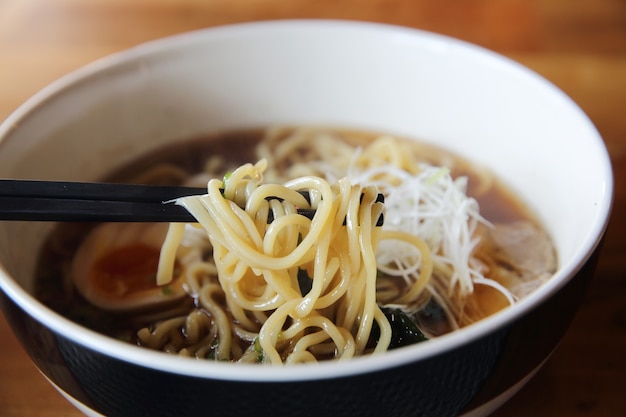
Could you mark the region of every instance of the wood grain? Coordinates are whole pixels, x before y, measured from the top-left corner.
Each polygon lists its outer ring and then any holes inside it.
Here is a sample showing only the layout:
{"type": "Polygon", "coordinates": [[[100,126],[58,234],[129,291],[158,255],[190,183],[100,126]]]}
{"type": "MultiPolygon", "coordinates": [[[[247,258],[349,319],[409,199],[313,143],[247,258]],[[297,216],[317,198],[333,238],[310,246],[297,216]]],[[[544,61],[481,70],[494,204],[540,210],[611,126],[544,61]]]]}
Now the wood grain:
{"type": "MultiPolygon", "coordinates": [[[[502,53],[537,71],[562,89],[579,104],[597,126],[609,149],[615,172],[615,204],[596,278],[592,283],[583,306],[562,343],[543,369],[515,398],[495,414],[501,417],[526,416],[626,416],[626,215],[626,59],[626,2],[622,0],[346,0],[293,1],[289,0],[134,0],[29,0],[1,0],[0,8],[0,120],[4,118],[33,93],[64,74],[88,62],[146,41],[185,31],[223,24],[259,20],[293,18],[332,18],[384,22],[429,30],[463,39],[502,53]]],[[[0,416],[56,417],[81,415],[47,383],[34,367],[12,334],[4,318],[0,318],[0,416]]]]}

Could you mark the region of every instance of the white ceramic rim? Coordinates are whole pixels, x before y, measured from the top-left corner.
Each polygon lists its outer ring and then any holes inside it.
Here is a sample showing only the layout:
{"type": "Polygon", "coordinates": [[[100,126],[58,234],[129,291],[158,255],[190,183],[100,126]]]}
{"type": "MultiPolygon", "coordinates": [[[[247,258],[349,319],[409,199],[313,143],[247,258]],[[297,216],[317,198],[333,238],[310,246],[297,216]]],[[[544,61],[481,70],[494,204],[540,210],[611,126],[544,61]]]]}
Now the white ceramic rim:
{"type": "MultiPolygon", "coordinates": [[[[282,382],[310,380],[348,376],[392,368],[440,354],[480,338],[505,326],[542,303],[566,284],[585,263],[599,244],[608,222],[612,204],[613,179],[610,160],[601,137],[597,134],[597,145],[604,155],[605,180],[603,198],[598,203],[598,215],[590,233],[569,264],[562,266],[552,279],[531,295],[503,311],[461,330],[421,344],[387,352],[383,355],[366,356],[340,362],[331,361],[310,365],[298,365],[286,367],[272,367],[213,362],[201,362],[136,347],[99,334],[76,324],[55,313],[36,300],[8,275],[4,268],[0,269],[0,286],[11,299],[31,316],[57,333],[93,350],[126,362],[171,373],[197,377],[237,381],[282,382]]],[[[234,32],[257,31],[281,25],[287,27],[291,25],[342,25],[346,28],[355,27],[366,27],[371,30],[420,37],[437,42],[445,41],[491,62],[531,78],[553,94],[560,97],[564,105],[580,110],[562,91],[534,72],[507,58],[478,46],[456,39],[430,32],[384,24],[334,20],[282,20],[235,24],[189,32],[145,43],[103,58],[76,70],[52,83],[31,97],[5,120],[0,127],[0,138],[4,137],[28,114],[71,85],[98,72],[131,60],[193,41],[198,37],[212,36],[219,37],[234,32]]],[[[591,122],[587,120],[592,130],[597,133],[591,122]]]]}

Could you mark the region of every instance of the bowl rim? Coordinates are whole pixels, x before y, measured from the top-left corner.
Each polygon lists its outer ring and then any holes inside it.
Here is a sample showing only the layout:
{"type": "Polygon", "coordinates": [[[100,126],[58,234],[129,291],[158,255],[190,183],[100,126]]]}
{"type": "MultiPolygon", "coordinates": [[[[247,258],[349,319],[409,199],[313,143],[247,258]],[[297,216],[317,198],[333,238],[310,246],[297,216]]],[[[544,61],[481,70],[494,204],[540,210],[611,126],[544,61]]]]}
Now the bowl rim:
{"type": "Polygon", "coordinates": [[[79,325],[61,316],[42,304],[21,287],[0,264],[0,288],[25,312],[60,335],[97,352],[130,363],[174,374],[233,381],[280,382],[309,380],[342,377],[383,370],[432,357],[469,343],[509,324],[542,303],[567,283],[583,266],[597,248],[607,227],[613,201],[613,181],[611,163],[602,139],[592,123],[577,105],[558,88],[535,72],[506,57],[477,45],[445,35],[418,29],[388,24],[334,19],[283,19],[231,24],[190,31],[142,43],[136,46],[111,54],[79,68],[54,81],[33,95],[14,111],[0,126],[0,143],[4,141],[14,127],[32,112],[73,85],[94,75],[145,56],[162,53],[183,44],[188,44],[206,39],[248,34],[266,30],[300,31],[319,30],[330,27],[345,30],[362,30],[376,33],[381,36],[402,35],[445,44],[500,65],[508,70],[520,72],[523,76],[534,78],[533,82],[544,83],[544,88],[561,97],[562,104],[577,110],[594,133],[598,148],[604,155],[604,179],[602,200],[597,202],[599,209],[591,235],[568,264],[560,266],[556,274],[539,289],[505,310],[462,329],[421,344],[387,352],[382,355],[370,355],[339,362],[331,361],[318,363],[314,366],[304,364],[282,367],[210,362],[200,362],[131,345],[100,334],[79,325]]]}

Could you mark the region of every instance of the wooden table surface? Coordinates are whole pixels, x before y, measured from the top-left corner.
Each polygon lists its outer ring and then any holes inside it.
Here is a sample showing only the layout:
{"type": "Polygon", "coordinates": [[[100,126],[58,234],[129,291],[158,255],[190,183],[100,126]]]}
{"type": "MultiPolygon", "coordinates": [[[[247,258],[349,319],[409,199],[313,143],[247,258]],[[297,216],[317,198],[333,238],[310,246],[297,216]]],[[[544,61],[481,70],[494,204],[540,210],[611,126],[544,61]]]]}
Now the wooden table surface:
{"type": "MultiPolygon", "coordinates": [[[[612,158],[615,174],[615,204],[596,278],[592,283],[582,307],[561,345],[537,376],[509,403],[497,412],[496,416],[626,416],[626,237],[626,23],[626,1],[621,0],[293,0],[16,0],[0,0],[0,121],[36,91],[63,74],[100,57],[149,40],[189,30],[244,21],[290,18],[336,18],[384,22],[424,29],[453,36],[487,47],[527,65],[560,87],[578,103],[594,122],[605,140],[612,158]]],[[[0,416],[76,416],[81,415],[48,384],[31,363],[0,314],[0,416]]]]}

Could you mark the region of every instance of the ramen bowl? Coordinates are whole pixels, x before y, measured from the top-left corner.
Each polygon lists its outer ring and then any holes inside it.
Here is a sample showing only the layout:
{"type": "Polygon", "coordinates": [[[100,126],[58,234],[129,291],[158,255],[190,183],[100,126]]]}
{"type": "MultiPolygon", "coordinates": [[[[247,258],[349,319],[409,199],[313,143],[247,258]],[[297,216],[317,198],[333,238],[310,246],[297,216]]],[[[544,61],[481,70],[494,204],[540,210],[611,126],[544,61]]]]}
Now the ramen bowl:
{"type": "Polygon", "coordinates": [[[153,149],[207,133],[262,127],[276,124],[333,126],[366,131],[381,131],[434,143],[489,168],[535,212],[553,238],[560,265],[552,278],[530,295],[502,311],[468,327],[420,344],[346,361],[290,366],[245,365],[188,359],[144,349],[98,334],[51,311],[33,296],[35,258],[53,224],[44,222],[0,222],[1,302],[3,312],[27,353],[55,388],[88,415],[127,416],[224,416],[255,415],[342,416],[487,415],[507,400],[531,378],[554,351],[578,307],[593,270],[611,206],[612,178],[609,159],[601,137],[586,116],[563,92],[533,72],[508,59],[465,42],[422,31],[386,25],[339,21],[283,21],[250,23],[202,30],[151,42],[99,60],[56,81],[23,104],[0,127],[0,176],[8,178],[95,181],[153,149]]]}

